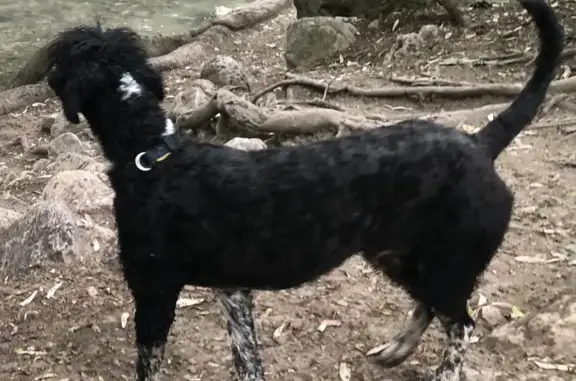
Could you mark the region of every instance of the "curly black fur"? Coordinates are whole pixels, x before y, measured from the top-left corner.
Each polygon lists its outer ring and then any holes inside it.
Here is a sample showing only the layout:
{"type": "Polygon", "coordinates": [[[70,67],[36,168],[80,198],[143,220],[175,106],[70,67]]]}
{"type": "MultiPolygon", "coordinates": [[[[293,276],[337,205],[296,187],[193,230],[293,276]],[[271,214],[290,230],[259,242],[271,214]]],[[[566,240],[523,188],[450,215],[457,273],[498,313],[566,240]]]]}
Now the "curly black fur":
{"type": "Polygon", "coordinates": [[[425,121],[409,120],[385,128],[296,147],[247,152],[213,144],[188,141],[146,173],[136,169],[134,156],[160,143],[165,130],[165,114],[160,105],[164,95],[161,77],[150,68],[138,36],[128,29],[78,28],[61,33],[52,46],[51,55],[54,65],[49,75],[49,84],[61,100],[67,119],[78,123],[78,113],[84,114],[113,166],[108,175],[116,194],[114,203],[121,260],[125,278],[136,300],[137,380],[152,380],[159,368],[179,293],[185,284],[232,290],[221,293],[228,316],[236,363],[243,380],[264,380],[256,348],[249,293],[240,289],[276,290],[296,287],[332,270],[357,253],[403,288],[419,303],[410,326],[392,341],[379,357],[382,364],[393,365],[402,361],[415,349],[420,336],[436,315],[445,327],[449,344],[434,379],[455,381],[459,378],[463,354],[474,324],[465,307],[482,273],[502,243],[511,215],[514,197],[494,169],[493,160],[534,117],[554,75],[563,46],[563,31],[550,7],[542,0],[519,0],[535,21],[540,35],[541,48],[532,78],[512,105],[477,134],[468,134],[425,121]],[[127,77],[136,88],[129,91],[122,87],[127,77]]]}

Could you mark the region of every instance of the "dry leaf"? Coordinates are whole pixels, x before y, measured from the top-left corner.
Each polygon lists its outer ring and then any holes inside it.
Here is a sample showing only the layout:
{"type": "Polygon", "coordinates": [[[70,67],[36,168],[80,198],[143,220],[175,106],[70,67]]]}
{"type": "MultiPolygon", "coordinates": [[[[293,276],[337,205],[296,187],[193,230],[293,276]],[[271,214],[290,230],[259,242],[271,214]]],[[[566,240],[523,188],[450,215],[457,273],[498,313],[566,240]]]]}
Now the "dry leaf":
{"type": "Polygon", "coordinates": [[[98,293],[98,291],[95,287],[91,286],[90,285],[87,289],[87,291],[90,297],[96,297],[98,293]]]}
{"type": "Polygon", "coordinates": [[[335,320],[323,320],[319,326],[318,325],[317,329],[319,332],[323,332],[325,331],[327,327],[337,327],[341,326],[341,321],[335,320]]]}
{"type": "Polygon", "coordinates": [[[56,283],[51,289],[49,289],[46,295],[47,300],[48,299],[52,298],[55,294],[55,293],[63,284],[62,280],[61,282],[56,283]]]}
{"type": "Polygon", "coordinates": [[[348,364],[344,362],[341,362],[339,368],[339,375],[341,380],[344,381],[350,381],[351,379],[351,370],[348,364]]]}
{"type": "Polygon", "coordinates": [[[29,297],[20,303],[20,306],[25,306],[31,303],[36,296],[38,292],[38,290],[35,290],[29,297]]]}
{"type": "Polygon", "coordinates": [[[477,306],[478,307],[484,306],[487,302],[487,299],[483,294],[479,293],[479,296],[477,306]]]}
{"type": "Polygon", "coordinates": [[[95,252],[99,251],[100,247],[100,245],[98,241],[99,240],[94,239],[92,243],[92,247],[95,252]]]}
{"type": "Polygon", "coordinates": [[[511,308],[510,318],[513,319],[519,319],[524,317],[525,316],[523,312],[517,307],[513,305],[511,308]]]}
{"type": "Polygon", "coordinates": [[[517,256],[513,258],[518,262],[533,264],[538,264],[545,263],[547,260],[544,258],[537,256],[517,256]]]}
{"type": "Polygon", "coordinates": [[[123,312],[121,316],[121,327],[124,329],[127,325],[128,320],[129,316],[129,313],[127,312],[123,312]]]}
{"type": "Polygon", "coordinates": [[[206,300],[203,298],[182,298],[178,299],[177,304],[176,304],[178,308],[182,308],[194,306],[202,303],[206,300]]]}
{"type": "Polygon", "coordinates": [[[277,341],[279,340],[284,330],[287,326],[288,324],[285,322],[283,322],[273,333],[273,338],[277,341]]]}
{"type": "Polygon", "coordinates": [[[34,380],[37,381],[49,379],[54,378],[57,376],[55,373],[45,373],[45,374],[35,377],[34,380]]]}
{"type": "Polygon", "coordinates": [[[388,345],[389,344],[381,344],[369,350],[366,354],[368,356],[372,356],[377,354],[383,351],[388,345]]]}
{"type": "Polygon", "coordinates": [[[557,364],[542,362],[534,359],[534,363],[540,368],[546,370],[553,370],[566,372],[571,371],[576,369],[576,365],[574,364],[557,364]]]}

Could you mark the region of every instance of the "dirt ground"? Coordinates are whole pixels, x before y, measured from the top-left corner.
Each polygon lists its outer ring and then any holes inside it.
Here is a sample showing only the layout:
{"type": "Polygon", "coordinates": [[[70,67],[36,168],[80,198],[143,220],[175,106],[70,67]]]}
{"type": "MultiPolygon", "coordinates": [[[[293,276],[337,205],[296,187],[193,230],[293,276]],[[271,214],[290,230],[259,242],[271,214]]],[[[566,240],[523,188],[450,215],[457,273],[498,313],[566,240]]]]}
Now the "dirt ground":
{"type": "MultiPolygon", "coordinates": [[[[132,380],[135,355],[132,299],[114,264],[100,262],[94,258],[85,258],[75,265],[51,264],[0,284],[0,380],[132,380]],[[48,290],[62,282],[52,298],[46,298],[48,290]],[[36,297],[24,307],[20,304],[35,291],[36,297]],[[121,322],[124,313],[131,314],[124,329],[121,322]]],[[[426,334],[418,350],[405,364],[393,369],[381,369],[369,363],[365,356],[366,351],[392,337],[401,328],[412,305],[406,295],[357,259],[352,259],[341,268],[314,283],[297,289],[275,293],[263,292],[256,294],[257,324],[268,380],[338,380],[341,362],[350,367],[352,380],[409,380],[438,363],[445,339],[435,322],[426,334]],[[321,332],[317,328],[325,320],[338,321],[321,332]]],[[[569,266],[565,260],[548,263],[518,262],[517,256],[554,258],[576,243],[576,137],[560,127],[526,130],[497,161],[498,170],[516,194],[516,205],[513,224],[499,253],[490,266],[471,302],[472,307],[480,293],[489,300],[510,303],[525,313],[536,312],[547,306],[568,288],[574,287],[576,266],[569,266]]],[[[361,39],[353,49],[331,63],[304,73],[312,78],[325,79],[334,76],[343,81],[369,87],[386,85],[390,74],[406,76],[427,72],[446,79],[482,82],[511,82],[524,80],[531,70],[522,64],[501,65],[463,64],[441,66],[438,59],[492,57],[536,47],[534,30],[524,15],[519,16],[517,3],[470,11],[474,26],[461,34],[445,26],[441,34],[451,33],[448,39],[441,37],[435,46],[384,65],[382,60],[398,33],[416,31],[425,23],[441,24],[434,14],[429,19],[401,20],[397,31],[391,32],[394,20],[390,19],[375,30],[361,27],[361,39]]],[[[186,288],[182,297],[196,300],[195,306],[180,308],[170,337],[163,380],[228,380],[233,376],[228,340],[219,308],[209,290],[186,288]]],[[[237,32],[234,42],[213,48],[243,62],[258,79],[258,89],[282,78],[285,69],[282,55],[285,29],[295,13],[288,12],[251,30],[237,32]]],[[[573,380],[576,375],[538,368],[531,359],[492,352],[482,341],[490,329],[479,319],[476,334],[480,340],[470,347],[466,365],[470,380],[520,380],[531,374],[539,379],[573,380]]],[[[464,108],[507,100],[487,97],[471,100],[358,98],[339,96],[329,100],[356,110],[385,114],[394,106],[410,107],[416,111],[464,108]]],[[[7,142],[23,136],[32,146],[46,142],[49,136],[41,132],[41,116],[54,111],[57,104],[50,100],[30,107],[24,114],[15,114],[0,119],[0,141],[7,142]]],[[[31,178],[0,189],[4,204],[11,196],[30,204],[37,199],[48,178],[31,178]]],[[[3,147],[0,160],[11,171],[29,170],[38,157],[23,152],[21,147],[3,147]]],[[[174,94],[197,76],[200,68],[186,68],[166,74],[170,93],[174,94]]],[[[559,10],[569,37],[573,34],[575,12],[561,2],[559,10]]],[[[568,111],[557,107],[545,116],[544,121],[564,119],[568,111]]],[[[296,89],[296,96],[310,98],[318,94],[296,89]]]]}

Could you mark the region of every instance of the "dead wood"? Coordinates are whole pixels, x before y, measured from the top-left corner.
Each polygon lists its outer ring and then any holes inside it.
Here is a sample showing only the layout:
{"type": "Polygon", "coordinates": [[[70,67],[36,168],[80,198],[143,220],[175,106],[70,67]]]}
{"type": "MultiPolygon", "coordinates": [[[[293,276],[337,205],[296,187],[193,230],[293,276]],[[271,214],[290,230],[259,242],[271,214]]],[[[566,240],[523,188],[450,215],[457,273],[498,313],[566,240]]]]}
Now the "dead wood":
{"type": "Polygon", "coordinates": [[[201,42],[195,41],[188,44],[181,46],[169,53],[161,56],[155,57],[149,59],[150,64],[158,71],[165,71],[189,65],[195,67],[200,67],[204,61],[208,58],[205,45],[201,42]]]}
{"type": "Polygon", "coordinates": [[[404,86],[412,86],[416,87],[423,86],[451,86],[455,87],[470,86],[474,86],[475,84],[470,82],[464,81],[456,81],[443,79],[439,78],[434,78],[422,77],[412,78],[392,75],[390,78],[390,81],[404,86]]]}
{"type": "MultiPolygon", "coordinates": [[[[350,95],[361,96],[391,98],[395,98],[411,96],[437,96],[450,98],[477,97],[488,95],[510,97],[518,95],[520,91],[524,88],[525,84],[521,83],[499,84],[473,84],[457,86],[452,85],[444,86],[420,86],[408,87],[388,86],[377,88],[364,88],[347,84],[331,83],[329,87],[324,81],[287,73],[285,77],[289,78],[269,86],[257,93],[252,98],[253,103],[267,93],[277,88],[297,85],[310,88],[330,94],[346,93],[350,95]]],[[[569,93],[576,92],[576,77],[553,81],[550,86],[550,92],[569,93]]]]}

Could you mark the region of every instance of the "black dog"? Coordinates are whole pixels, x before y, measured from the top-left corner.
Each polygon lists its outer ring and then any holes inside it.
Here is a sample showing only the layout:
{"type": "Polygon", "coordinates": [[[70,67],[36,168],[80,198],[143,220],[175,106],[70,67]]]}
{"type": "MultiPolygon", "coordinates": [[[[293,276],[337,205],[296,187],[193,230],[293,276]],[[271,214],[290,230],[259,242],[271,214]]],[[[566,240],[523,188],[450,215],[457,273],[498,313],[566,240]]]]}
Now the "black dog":
{"type": "Polygon", "coordinates": [[[130,30],[81,27],[62,32],[51,45],[50,56],[53,63],[47,82],[61,100],[66,118],[78,123],[78,113],[83,113],[112,165],[109,175],[115,194],[115,211],[124,276],[136,302],[135,321],[138,352],[137,369],[138,381],[153,380],[159,370],[179,293],[185,284],[216,288],[227,313],[236,367],[243,381],[264,379],[251,312],[250,289],[275,290],[295,287],[327,273],[356,253],[408,291],[419,305],[408,328],[394,339],[379,356],[380,363],[390,366],[403,361],[414,350],[433,317],[439,317],[448,337],[448,346],[433,379],[455,381],[459,379],[464,353],[475,323],[467,312],[467,302],[481,275],[500,246],[508,226],[513,205],[513,195],[495,171],[493,161],[534,117],[554,76],[565,37],[552,9],[542,0],[520,0],[537,26],[542,44],[534,74],[512,105],[475,135],[423,121],[410,119],[394,126],[297,147],[247,152],[224,146],[180,140],[160,105],[164,95],[161,77],[147,64],[146,55],[138,36],[130,30]]]}

